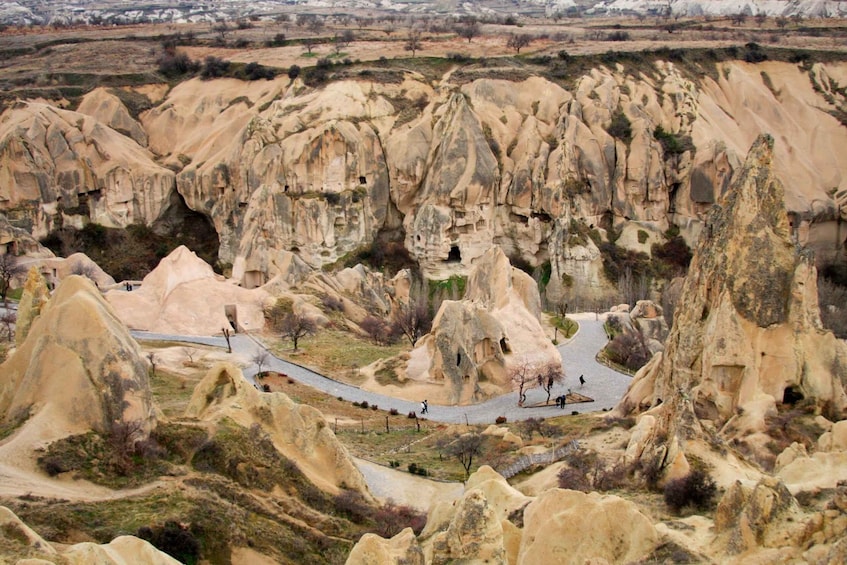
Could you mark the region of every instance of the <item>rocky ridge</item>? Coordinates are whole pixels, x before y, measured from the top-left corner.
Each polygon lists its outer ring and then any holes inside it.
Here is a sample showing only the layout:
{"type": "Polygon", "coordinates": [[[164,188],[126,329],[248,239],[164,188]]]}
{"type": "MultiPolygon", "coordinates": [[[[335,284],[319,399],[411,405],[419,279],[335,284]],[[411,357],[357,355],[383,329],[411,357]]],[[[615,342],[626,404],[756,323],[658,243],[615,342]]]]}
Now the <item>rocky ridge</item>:
{"type": "Polygon", "coordinates": [[[711,205],[719,199],[755,136],[765,127],[778,139],[775,167],[788,188],[787,200],[800,240],[817,249],[819,261],[831,261],[842,253],[843,237],[833,228],[846,214],[838,194],[844,193],[845,166],[835,153],[847,134],[828,110],[845,106],[837,85],[847,83],[843,64],[817,64],[808,69],[785,63],[719,63],[716,74],[692,80],[670,63],[659,63],[643,72],[624,67],[598,68],[578,78],[570,90],[538,76],[515,82],[489,78],[453,82],[448,74],[437,87],[412,71],[397,82],[342,80],[316,90],[286,78],[246,83],[231,79],[184,82],[173,88],[162,102],[139,118],[149,149],[106,125],[135,131],[108,93],[91,93],[84,108],[97,118],[32,103],[7,110],[0,126],[0,178],[8,179],[0,205],[9,217],[39,236],[65,221],[77,226],[90,219],[108,225],[155,221],[166,210],[175,190],[192,209],[209,217],[219,236],[221,261],[232,264],[235,279],[268,281],[277,275],[280,253],[292,251],[315,269],[372,244],[381,232],[401,239],[431,280],[467,274],[474,260],[494,244],[533,266],[549,265],[548,297],[556,299],[574,285],[598,293],[604,287],[599,250],[589,230],[645,231],[647,244],[626,235],[619,243],[643,252],[672,224],[679,225],[688,242],[695,241],[711,205]],[[109,168],[96,148],[109,148],[109,168]],[[671,137],[656,138],[658,125],[671,137]],[[614,128],[628,122],[629,134],[614,128]],[[179,173],[156,165],[151,156],[179,173]]]}
{"type": "Polygon", "coordinates": [[[820,326],[815,270],[811,258],[797,247],[796,234],[785,211],[782,184],[774,174],[774,140],[764,135],[754,144],[734,184],[709,217],[684,284],[678,310],[664,352],[655,356],[638,374],[616,410],[622,414],[640,414],[638,433],[633,435],[627,455],[654,461],[673,474],[688,472],[685,452],[689,441],[712,436],[718,442],[743,439],[754,451],[763,451],[770,438],[765,420],[778,414],[777,408],[802,403],[834,422],[842,418],[847,404],[847,346],[820,326]]]}

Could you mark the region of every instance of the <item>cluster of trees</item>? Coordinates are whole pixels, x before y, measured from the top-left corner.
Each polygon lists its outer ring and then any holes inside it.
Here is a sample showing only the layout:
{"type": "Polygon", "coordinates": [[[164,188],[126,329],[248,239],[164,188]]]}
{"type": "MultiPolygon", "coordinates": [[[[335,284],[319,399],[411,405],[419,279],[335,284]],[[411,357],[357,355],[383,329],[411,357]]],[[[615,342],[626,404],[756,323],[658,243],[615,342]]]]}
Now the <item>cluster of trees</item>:
{"type": "Polygon", "coordinates": [[[417,340],[431,330],[432,322],[432,315],[425,301],[419,300],[399,304],[389,321],[375,316],[368,316],[361,322],[360,326],[371,338],[375,343],[384,345],[394,343],[401,338],[406,338],[413,347],[417,340]]]}
{"type": "Polygon", "coordinates": [[[561,365],[553,363],[539,365],[527,360],[513,367],[509,374],[509,377],[514,387],[518,393],[518,404],[521,405],[526,401],[526,393],[533,388],[538,387],[544,390],[547,394],[546,404],[549,404],[552,390],[555,385],[564,383],[565,375],[561,365]]]}

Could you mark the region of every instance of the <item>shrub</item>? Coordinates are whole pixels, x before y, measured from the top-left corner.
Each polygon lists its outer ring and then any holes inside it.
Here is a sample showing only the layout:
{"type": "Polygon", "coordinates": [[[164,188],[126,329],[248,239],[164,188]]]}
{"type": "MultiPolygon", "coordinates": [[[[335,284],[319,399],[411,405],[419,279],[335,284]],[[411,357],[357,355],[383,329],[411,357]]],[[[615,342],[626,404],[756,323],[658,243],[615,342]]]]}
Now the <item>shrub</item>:
{"type": "Polygon", "coordinates": [[[214,56],[207,56],[202,67],[201,76],[206,79],[211,78],[217,78],[225,76],[228,72],[230,67],[230,62],[214,56]]]}
{"type": "Polygon", "coordinates": [[[389,410],[389,414],[394,416],[399,415],[399,411],[396,408],[392,408],[389,410]]]}
{"type": "Polygon", "coordinates": [[[717,491],[715,482],[702,469],[695,469],[684,477],[677,479],[668,482],[664,489],[664,501],[672,511],[677,512],[688,506],[701,510],[706,509],[711,505],[717,491]]]}
{"type": "Polygon", "coordinates": [[[177,78],[187,74],[194,74],[199,70],[200,66],[198,62],[191,60],[185,53],[167,53],[158,60],[158,72],[168,78],[177,78]]]}
{"type": "Polygon", "coordinates": [[[190,530],[173,520],[165,522],[164,526],[145,527],[139,528],[137,533],[139,538],[146,540],[158,549],[186,564],[196,564],[200,556],[200,543],[190,530]]]}
{"type": "Polygon", "coordinates": [[[411,411],[407,414],[407,418],[409,419],[413,419],[417,418],[416,412],[415,411],[411,411]]]}
{"type": "Polygon", "coordinates": [[[263,79],[271,80],[275,78],[276,72],[274,69],[267,67],[255,62],[249,62],[244,69],[244,73],[247,80],[253,81],[263,79]]]}
{"type": "Polygon", "coordinates": [[[300,76],[301,68],[297,65],[292,65],[289,69],[288,74],[289,78],[293,80],[300,76]]]}
{"type": "Polygon", "coordinates": [[[604,350],[608,358],[613,362],[623,366],[635,372],[642,367],[649,361],[652,356],[646,345],[643,335],[636,330],[625,330],[614,337],[604,350]]]}
{"type": "Polygon", "coordinates": [[[390,326],[386,321],[374,316],[368,316],[361,322],[360,326],[370,337],[376,344],[386,344],[392,342],[392,334],[390,326]]]}
{"type": "Polygon", "coordinates": [[[503,424],[507,422],[507,418],[504,416],[499,416],[495,419],[495,423],[498,424],[503,424]]]}
{"type": "Polygon", "coordinates": [[[660,125],[654,129],[654,138],[662,145],[665,154],[674,155],[678,155],[690,150],[691,152],[695,149],[692,139],[688,136],[668,132],[660,125]]]}
{"type": "Polygon", "coordinates": [[[329,295],[327,295],[322,298],[322,304],[324,308],[327,312],[338,311],[343,311],[344,305],[342,300],[329,295]]]}
{"type": "Polygon", "coordinates": [[[566,489],[575,490],[583,492],[588,492],[591,490],[591,486],[584,472],[572,467],[563,467],[557,475],[558,483],[559,488],[566,489]]]}
{"type": "Polygon", "coordinates": [[[614,114],[612,114],[612,120],[609,124],[609,129],[606,130],[611,136],[619,139],[625,143],[632,141],[632,125],[622,110],[616,110],[614,114]]]}
{"type": "Polygon", "coordinates": [[[822,324],[824,328],[832,331],[837,337],[842,339],[847,338],[847,294],[847,287],[838,285],[837,283],[825,278],[820,278],[818,282],[818,297],[822,324]]]}
{"type": "Polygon", "coordinates": [[[333,501],[336,512],[357,524],[365,522],[372,512],[372,508],[368,504],[360,492],[349,490],[344,490],[334,497],[333,501]]]}

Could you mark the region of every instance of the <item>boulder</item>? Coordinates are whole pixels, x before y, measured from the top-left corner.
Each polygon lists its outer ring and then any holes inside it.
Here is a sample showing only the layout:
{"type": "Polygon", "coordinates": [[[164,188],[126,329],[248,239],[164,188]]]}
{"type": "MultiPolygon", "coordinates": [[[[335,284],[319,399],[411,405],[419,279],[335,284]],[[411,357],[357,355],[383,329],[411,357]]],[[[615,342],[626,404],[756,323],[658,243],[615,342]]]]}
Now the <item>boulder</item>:
{"type": "Polygon", "coordinates": [[[393,563],[403,563],[409,565],[426,565],[424,555],[411,528],[406,528],[388,541],[377,535],[368,533],[361,537],[353,548],[346,561],[346,565],[371,565],[393,563]]]}
{"type": "Polygon", "coordinates": [[[446,530],[436,533],[429,542],[432,565],[460,562],[472,562],[489,563],[493,565],[507,565],[501,521],[481,490],[472,489],[467,491],[456,505],[455,512],[446,530]]]}
{"type": "Polygon", "coordinates": [[[527,506],[524,512],[524,525],[517,565],[558,562],[565,554],[569,561],[582,563],[591,560],[604,560],[610,563],[627,563],[643,559],[653,551],[659,542],[658,534],[649,519],[637,509],[635,505],[616,496],[557,489],[553,489],[542,494],[527,506]]]}
{"type": "Polygon", "coordinates": [[[85,95],[77,108],[78,112],[92,117],[116,131],[130,138],[144,148],[147,144],[147,135],[140,123],[133,119],[121,100],[106,89],[101,87],[93,90],[85,95]]]}
{"type": "Polygon", "coordinates": [[[752,488],[744,486],[738,481],[729,488],[721,498],[715,513],[715,532],[728,554],[740,554],[750,550],[764,548],[799,547],[806,536],[806,527],[803,514],[794,498],[783,483],[777,479],[766,477],[752,488]]]}

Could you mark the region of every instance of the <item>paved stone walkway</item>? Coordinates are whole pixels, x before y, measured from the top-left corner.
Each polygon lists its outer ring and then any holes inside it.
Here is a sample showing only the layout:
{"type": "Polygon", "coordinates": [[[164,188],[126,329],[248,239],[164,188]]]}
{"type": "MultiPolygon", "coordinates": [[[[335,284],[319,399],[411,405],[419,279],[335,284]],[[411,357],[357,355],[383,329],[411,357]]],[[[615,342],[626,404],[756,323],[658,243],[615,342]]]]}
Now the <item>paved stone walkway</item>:
{"type": "MultiPolygon", "coordinates": [[[[605,344],[607,339],[602,326],[603,316],[598,318],[592,313],[569,316],[579,321],[580,329],[576,336],[566,343],[558,346],[566,373],[565,383],[552,389],[550,406],[531,407],[546,400],[546,394],[540,387],[527,392],[526,408],[517,406],[517,393],[509,393],[472,406],[445,406],[430,404],[426,419],[439,422],[481,424],[493,423],[498,416],[505,416],[511,423],[533,417],[550,417],[574,412],[584,413],[613,408],[626,391],[632,379],[596,362],[595,355],[605,344]],[[556,407],[551,399],[564,393],[569,389],[594,399],[594,402],[570,404],[563,410],[556,407]],[[583,375],[587,383],[583,386],[579,385],[579,375],[583,375]]],[[[263,369],[283,373],[302,383],[349,401],[366,401],[384,410],[397,409],[402,415],[411,411],[420,412],[420,404],[363,390],[355,386],[336,381],[306,368],[270,355],[263,369]]],[[[197,337],[132,331],[133,336],[141,340],[156,340],[193,343],[226,348],[224,337],[197,337]]],[[[264,346],[249,335],[240,334],[230,337],[233,351],[247,360],[264,346]]],[[[244,370],[244,377],[255,386],[257,367],[252,364],[244,370]]]]}

